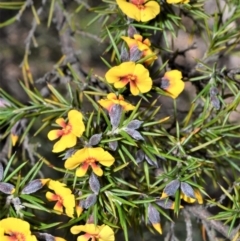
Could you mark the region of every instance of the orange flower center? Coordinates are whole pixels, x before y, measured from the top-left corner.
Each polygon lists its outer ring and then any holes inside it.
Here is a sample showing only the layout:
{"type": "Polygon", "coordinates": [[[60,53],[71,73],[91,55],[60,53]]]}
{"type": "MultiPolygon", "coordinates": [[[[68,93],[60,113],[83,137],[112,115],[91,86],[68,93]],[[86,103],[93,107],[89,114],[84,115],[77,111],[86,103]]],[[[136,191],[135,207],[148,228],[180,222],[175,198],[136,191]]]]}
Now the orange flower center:
{"type": "Polygon", "coordinates": [[[135,83],[137,80],[137,76],[131,74],[127,74],[129,75],[120,78],[121,81],[126,82],[131,82],[135,83]]]}
{"type": "Polygon", "coordinates": [[[64,124],[66,125],[62,128],[63,129],[58,131],[58,136],[60,137],[61,136],[70,134],[72,129],[72,125],[68,123],[69,124],[64,124]]]}
{"type": "Polygon", "coordinates": [[[56,197],[57,201],[61,204],[63,204],[63,199],[60,195],[56,195],[56,197]]]}
{"type": "Polygon", "coordinates": [[[96,162],[96,159],[92,157],[88,157],[90,158],[87,158],[84,162],[88,164],[91,164],[96,162]]]}
{"type": "Polygon", "coordinates": [[[131,3],[135,5],[136,5],[137,8],[141,10],[144,9],[145,9],[144,2],[144,0],[130,0],[131,3]]]}
{"type": "Polygon", "coordinates": [[[12,241],[26,241],[26,238],[24,234],[16,232],[12,232],[10,235],[9,240],[12,241]]]}

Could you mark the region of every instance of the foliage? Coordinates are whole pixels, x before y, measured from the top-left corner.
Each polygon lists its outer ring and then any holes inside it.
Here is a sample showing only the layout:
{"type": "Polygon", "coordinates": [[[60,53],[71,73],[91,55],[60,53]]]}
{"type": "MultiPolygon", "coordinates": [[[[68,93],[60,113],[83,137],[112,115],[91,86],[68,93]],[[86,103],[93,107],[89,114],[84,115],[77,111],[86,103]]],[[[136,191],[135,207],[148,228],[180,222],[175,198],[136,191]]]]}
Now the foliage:
{"type": "Polygon", "coordinates": [[[212,240],[218,235],[209,229],[215,230],[231,240],[240,240],[239,153],[239,119],[232,122],[231,115],[236,112],[240,102],[239,82],[240,69],[222,64],[221,60],[239,52],[240,27],[236,23],[240,16],[240,5],[238,1],[216,1],[217,10],[212,15],[204,12],[204,1],[143,1],[105,0],[92,7],[86,2],[80,0],[72,1],[50,0],[35,1],[27,0],[23,2],[0,2],[1,12],[13,10],[14,16],[0,23],[0,27],[5,28],[15,24],[27,14],[32,13],[32,26],[26,39],[25,52],[21,65],[22,77],[19,81],[28,98],[24,104],[1,87],[0,92],[0,118],[2,147],[0,165],[0,238],[7,234],[20,241],[20,234],[33,240],[74,240],[80,232],[79,240],[97,239],[105,241],[115,240],[114,234],[122,230],[127,241],[130,227],[137,231],[143,224],[150,229],[166,236],[166,240],[175,240],[174,224],[179,214],[183,214],[186,225],[187,240],[192,240],[191,215],[201,219],[202,238],[212,240]],[[63,57],[40,78],[32,73],[31,49],[38,46],[37,30],[40,26],[46,29],[56,26],[63,57]],[[100,56],[107,70],[102,76],[85,71],[78,58],[72,40],[76,38],[76,34],[96,40],[106,47],[104,57],[100,56]],[[200,48],[192,40],[198,34],[205,42],[207,47],[202,56],[194,59],[194,64],[189,67],[186,61],[179,65],[178,57],[186,57],[190,51],[200,48]],[[187,89],[186,82],[197,90],[185,113],[181,113],[181,105],[186,105],[182,91],[187,89]],[[188,34],[189,46],[183,50],[175,49],[172,43],[181,33],[188,34]],[[78,20],[92,14],[83,31],[78,20]],[[22,230],[9,231],[11,221],[20,224],[22,230]],[[100,37],[87,31],[93,26],[100,28],[100,37]],[[218,213],[212,214],[206,210],[210,207],[218,207],[218,213]],[[53,144],[53,154],[49,155],[43,151],[53,144]],[[64,231],[57,238],[52,228],[64,231]],[[191,28],[184,23],[184,18],[191,22],[191,28]],[[170,100],[172,110],[165,111],[170,100]],[[36,143],[31,141],[39,136],[36,143]],[[217,197],[216,191],[221,192],[217,197]]]}

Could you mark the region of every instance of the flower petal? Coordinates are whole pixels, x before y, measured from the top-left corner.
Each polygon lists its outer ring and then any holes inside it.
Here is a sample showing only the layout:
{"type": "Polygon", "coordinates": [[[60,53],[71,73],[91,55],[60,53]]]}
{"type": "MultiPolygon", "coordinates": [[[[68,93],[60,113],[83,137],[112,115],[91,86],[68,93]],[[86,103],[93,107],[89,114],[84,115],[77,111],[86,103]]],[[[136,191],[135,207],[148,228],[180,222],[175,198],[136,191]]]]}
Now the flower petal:
{"type": "Polygon", "coordinates": [[[98,176],[102,176],[103,175],[103,171],[99,165],[94,163],[92,163],[91,166],[94,173],[98,176]]]}
{"type": "Polygon", "coordinates": [[[86,173],[88,169],[89,165],[87,164],[83,164],[78,168],[77,169],[75,175],[78,177],[83,177],[86,173]]]}
{"type": "Polygon", "coordinates": [[[168,79],[169,81],[169,86],[165,89],[172,98],[177,98],[178,96],[184,89],[185,84],[184,83],[181,79],[182,79],[182,73],[180,71],[176,70],[170,70],[172,71],[168,71],[164,74],[164,78],[168,79]]]}
{"type": "Polygon", "coordinates": [[[52,152],[57,153],[63,151],[67,148],[70,148],[76,145],[77,141],[77,137],[71,133],[68,134],[64,135],[63,135],[59,141],[55,143],[54,147],[53,148],[52,152]]]}
{"type": "Polygon", "coordinates": [[[137,20],[135,21],[139,21],[141,20],[141,16],[140,11],[137,6],[133,4],[128,2],[125,0],[117,0],[117,3],[119,7],[122,11],[125,14],[130,18],[137,20]]]}
{"type": "Polygon", "coordinates": [[[114,158],[110,153],[106,151],[102,148],[101,147],[98,147],[94,148],[88,148],[89,150],[89,155],[92,157],[102,165],[110,167],[108,166],[110,166],[114,163],[115,159],[114,158]]]}
{"type": "Polygon", "coordinates": [[[62,118],[58,118],[55,122],[60,126],[63,128],[66,126],[66,123],[64,119],[62,118]]]}
{"type": "Polygon", "coordinates": [[[46,193],[46,199],[47,197],[48,201],[57,201],[58,200],[58,196],[56,194],[49,192],[46,193]]]}
{"type": "Polygon", "coordinates": [[[155,18],[160,12],[160,5],[155,1],[148,1],[145,5],[144,3],[145,8],[141,10],[140,15],[141,13],[141,20],[142,22],[146,22],[150,20],[155,18]]]}
{"type": "Polygon", "coordinates": [[[101,105],[101,106],[109,111],[110,111],[110,110],[114,103],[113,102],[113,101],[105,99],[102,99],[97,102],[101,105]]]}
{"type": "Polygon", "coordinates": [[[105,225],[104,226],[99,233],[99,241],[114,241],[115,239],[114,233],[112,229],[109,226],[105,225]]]}
{"type": "Polygon", "coordinates": [[[65,211],[66,213],[69,217],[73,217],[74,210],[75,204],[75,199],[73,194],[65,196],[63,196],[63,206],[65,207],[65,211]]]}
{"type": "Polygon", "coordinates": [[[70,169],[70,170],[74,169],[82,163],[86,161],[85,160],[89,158],[89,155],[88,148],[85,148],[81,149],[74,153],[71,157],[67,159],[64,165],[66,169],[70,169]]]}
{"type": "Polygon", "coordinates": [[[91,237],[91,236],[84,234],[86,235],[82,235],[78,236],[77,241],[88,241],[91,237]]]}
{"type": "Polygon", "coordinates": [[[72,132],[75,136],[79,137],[82,136],[83,132],[85,131],[85,127],[82,119],[82,115],[79,111],[75,110],[72,110],[68,112],[69,125],[70,123],[72,127],[71,133],[72,132]]]}
{"type": "Polygon", "coordinates": [[[48,139],[51,140],[51,141],[56,139],[60,137],[62,133],[62,131],[60,130],[50,130],[52,131],[48,132],[48,139]]]}
{"type": "Polygon", "coordinates": [[[63,206],[61,202],[57,201],[57,202],[54,207],[55,208],[52,208],[60,214],[64,213],[63,212],[63,206]]]}
{"type": "Polygon", "coordinates": [[[84,224],[86,225],[81,225],[73,226],[70,230],[72,234],[77,234],[81,232],[83,232],[94,235],[95,233],[95,235],[99,233],[100,232],[100,228],[99,227],[101,226],[97,226],[94,224],[84,224]]]}

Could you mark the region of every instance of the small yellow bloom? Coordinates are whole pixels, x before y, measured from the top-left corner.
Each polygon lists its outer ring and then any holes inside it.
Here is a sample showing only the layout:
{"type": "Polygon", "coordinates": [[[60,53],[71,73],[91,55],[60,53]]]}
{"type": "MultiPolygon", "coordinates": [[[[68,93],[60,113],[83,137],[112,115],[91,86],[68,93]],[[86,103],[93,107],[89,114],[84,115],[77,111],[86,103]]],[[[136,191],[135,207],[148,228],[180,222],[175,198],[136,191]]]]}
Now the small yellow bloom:
{"type": "Polygon", "coordinates": [[[78,236],[78,237],[77,241],[87,241],[91,239],[91,240],[106,241],[114,241],[115,239],[114,233],[112,229],[109,226],[105,225],[98,226],[94,224],[84,224],[86,225],[73,226],[71,229],[71,233],[73,234],[77,234],[81,232],[85,232],[85,234],[78,236]]]}
{"type": "Polygon", "coordinates": [[[145,93],[151,90],[152,86],[152,80],[149,76],[149,72],[143,65],[134,63],[135,62],[125,62],[117,66],[113,67],[106,73],[105,77],[107,81],[108,82],[115,85],[113,86],[118,89],[121,88],[125,87],[129,82],[130,85],[130,89],[131,93],[135,96],[141,93],[145,93]]]}
{"type": "Polygon", "coordinates": [[[79,111],[75,110],[72,110],[68,112],[68,122],[67,124],[63,118],[60,118],[55,121],[58,125],[62,127],[62,129],[60,130],[53,130],[48,133],[48,137],[50,140],[54,140],[60,137],[62,138],[57,142],[55,144],[52,151],[55,152],[59,152],[63,151],[67,148],[70,148],[76,145],[77,139],[77,137],[80,137],[85,130],[85,128],[84,124],[82,120],[82,115],[79,111]]]}
{"type": "Polygon", "coordinates": [[[37,241],[36,237],[33,235],[31,235],[30,227],[29,223],[20,219],[16,218],[8,217],[10,218],[6,218],[0,221],[0,240],[3,241],[37,241]]]}
{"type": "Polygon", "coordinates": [[[102,99],[97,102],[103,107],[109,111],[111,111],[111,109],[113,106],[114,105],[121,105],[125,111],[129,111],[134,109],[136,107],[132,105],[131,104],[124,101],[124,97],[121,95],[117,95],[113,93],[109,93],[107,96],[107,99],[102,99]]]}
{"type": "Polygon", "coordinates": [[[174,4],[181,3],[185,4],[190,2],[190,0],[167,0],[167,3],[170,4],[174,4]]]}
{"type": "Polygon", "coordinates": [[[89,166],[91,166],[93,170],[93,171],[96,175],[101,176],[103,175],[103,171],[99,165],[99,163],[102,165],[109,167],[113,164],[115,160],[113,156],[109,153],[100,147],[92,148],[91,148],[86,147],[80,150],[79,150],[69,158],[66,160],[65,164],[65,168],[71,170],[77,168],[76,172],[76,176],[81,177],[85,175],[87,171],[89,166]]]}
{"type": "Polygon", "coordinates": [[[131,54],[131,50],[135,48],[136,47],[138,47],[139,50],[142,51],[142,57],[153,56],[146,59],[144,63],[147,65],[151,65],[157,58],[156,54],[150,49],[151,44],[150,40],[148,38],[144,40],[143,41],[143,36],[142,36],[138,34],[134,34],[133,38],[128,37],[124,36],[121,37],[127,44],[130,50],[130,52],[131,54]]]}
{"type": "Polygon", "coordinates": [[[139,21],[146,22],[150,20],[155,18],[160,12],[160,6],[156,1],[140,0],[129,0],[129,2],[126,0],[116,0],[119,7],[123,12],[125,14],[130,18],[134,19],[139,22],[139,21]]]}
{"type": "Polygon", "coordinates": [[[174,99],[178,97],[178,96],[184,89],[185,84],[184,83],[182,80],[182,74],[180,71],[176,70],[170,70],[172,71],[167,71],[162,79],[161,88],[167,92],[170,97],[174,98],[174,99]]]}
{"type": "Polygon", "coordinates": [[[57,211],[58,211],[59,215],[63,213],[63,207],[65,207],[65,211],[68,217],[73,217],[74,210],[75,204],[75,200],[74,196],[69,188],[65,187],[66,186],[64,183],[60,183],[59,181],[50,180],[48,184],[48,188],[54,191],[56,193],[47,192],[46,194],[46,198],[50,201],[57,201],[53,209],[57,211]]]}

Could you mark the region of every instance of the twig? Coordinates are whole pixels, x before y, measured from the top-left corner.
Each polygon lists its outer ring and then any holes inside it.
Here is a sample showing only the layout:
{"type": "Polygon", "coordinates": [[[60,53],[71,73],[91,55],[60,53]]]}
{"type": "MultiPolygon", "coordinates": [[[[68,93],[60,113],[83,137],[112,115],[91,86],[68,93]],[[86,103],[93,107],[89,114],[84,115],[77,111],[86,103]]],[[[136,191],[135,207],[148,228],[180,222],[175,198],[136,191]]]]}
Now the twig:
{"type": "Polygon", "coordinates": [[[76,30],[76,33],[81,35],[85,37],[88,37],[97,41],[98,42],[102,42],[102,39],[95,35],[90,33],[85,32],[80,30],[76,30]]]}
{"type": "Polygon", "coordinates": [[[208,236],[209,240],[216,240],[216,234],[214,230],[210,228],[206,222],[207,221],[202,220],[202,223],[204,227],[206,230],[206,232],[208,236]]]}
{"type": "Polygon", "coordinates": [[[72,32],[70,27],[68,26],[64,26],[66,22],[66,18],[64,15],[64,13],[59,4],[59,2],[56,2],[54,12],[55,12],[56,22],[56,26],[59,33],[60,43],[62,52],[66,57],[66,61],[72,63],[72,67],[84,85],[83,84],[83,88],[85,88],[85,77],[83,71],[81,70],[79,60],[77,56],[76,57],[76,52],[73,46],[72,41],[72,35],[71,37],[72,32]]]}
{"type": "Polygon", "coordinates": [[[192,241],[193,236],[192,231],[192,226],[191,217],[188,211],[187,210],[183,210],[184,219],[186,224],[186,230],[187,236],[186,241],[192,241]]]}
{"type": "MultiPolygon", "coordinates": [[[[204,207],[196,205],[193,206],[186,207],[186,209],[196,217],[201,219],[202,220],[209,226],[217,231],[227,238],[229,238],[231,241],[233,238],[239,230],[237,228],[233,229],[231,233],[228,235],[229,230],[229,226],[225,225],[221,222],[214,220],[210,220],[210,219],[212,216],[204,207]]],[[[240,240],[239,238],[238,240],[240,240]]]]}

